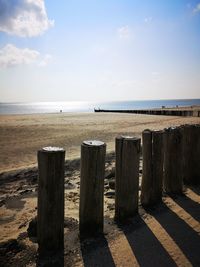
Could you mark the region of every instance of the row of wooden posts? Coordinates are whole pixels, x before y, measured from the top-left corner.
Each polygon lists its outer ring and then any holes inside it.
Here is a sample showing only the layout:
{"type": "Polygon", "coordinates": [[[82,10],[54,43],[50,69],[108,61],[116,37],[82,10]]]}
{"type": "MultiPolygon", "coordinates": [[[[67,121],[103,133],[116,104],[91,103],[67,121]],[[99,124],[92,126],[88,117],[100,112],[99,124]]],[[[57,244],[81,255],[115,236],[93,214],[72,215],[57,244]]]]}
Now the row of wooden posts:
{"type": "Polygon", "coordinates": [[[140,109],[133,110],[108,110],[98,109],[94,109],[95,112],[104,112],[109,113],[107,112],[118,113],[132,113],[137,114],[154,115],[160,115],[177,116],[187,116],[200,117],[200,111],[198,110],[181,110],[167,109],[161,108],[163,109],[147,109],[139,110],[140,109]]]}
{"type": "MultiPolygon", "coordinates": [[[[183,187],[183,182],[193,184],[200,184],[200,125],[185,125],[180,127],[170,128],[160,131],[143,130],[142,139],[143,169],[140,201],[142,205],[146,207],[154,205],[162,200],[162,194],[163,190],[170,194],[182,193],[183,187]]],[[[63,148],[48,147],[38,151],[38,164],[39,174],[38,197],[38,233],[39,253],[42,255],[49,252],[62,250],[64,242],[64,184],[65,152],[63,148]]],[[[100,141],[84,141],[81,146],[81,173],[80,190],[79,223],[80,235],[93,236],[103,232],[104,210],[104,187],[106,144],[100,141]]],[[[141,139],[136,137],[122,136],[116,138],[116,155],[115,210],[115,220],[121,222],[134,215],[138,212],[139,190],[139,165],[141,146],[141,139]]]]}

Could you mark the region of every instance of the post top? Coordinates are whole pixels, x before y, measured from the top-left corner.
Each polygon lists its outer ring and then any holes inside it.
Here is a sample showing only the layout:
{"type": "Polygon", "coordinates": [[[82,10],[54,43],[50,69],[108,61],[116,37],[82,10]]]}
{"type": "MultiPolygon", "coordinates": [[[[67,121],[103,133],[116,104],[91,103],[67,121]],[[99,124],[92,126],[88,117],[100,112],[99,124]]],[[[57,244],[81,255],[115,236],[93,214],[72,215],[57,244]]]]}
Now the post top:
{"type": "Polygon", "coordinates": [[[162,130],[153,130],[152,132],[157,134],[162,133],[164,133],[164,131],[162,130]]]}
{"type": "Polygon", "coordinates": [[[53,152],[64,151],[64,149],[60,147],[57,147],[50,146],[46,147],[44,147],[43,146],[42,151],[50,152],[53,152]]]}
{"type": "Polygon", "coordinates": [[[130,136],[126,135],[128,136],[124,135],[120,135],[122,136],[118,136],[117,139],[130,140],[140,140],[140,138],[138,137],[130,136]]]}
{"type": "Polygon", "coordinates": [[[173,132],[180,129],[179,128],[178,126],[172,126],[164,129],[164,130],[168,132],[173,132]]]}
{"type": "Polygon", "coordinates": [[[149,129],[145,129],[144,128],[143,133],[151,133],[153,131],[149,129]]]}
{"type": "Polygon", "coordinates": [[[84,146],[85,145],[92,146],[100,146],[105,145],[105,143],[101,141],[97,140],[85,140],[87,141],[83,141],[84,146]]]}
{"type": "Polygon", "coordinates": [[[135,137],[131,136],[126,135],[128,136],[125,135],[120,136],[124,139],[133,139],[135,137]]]}

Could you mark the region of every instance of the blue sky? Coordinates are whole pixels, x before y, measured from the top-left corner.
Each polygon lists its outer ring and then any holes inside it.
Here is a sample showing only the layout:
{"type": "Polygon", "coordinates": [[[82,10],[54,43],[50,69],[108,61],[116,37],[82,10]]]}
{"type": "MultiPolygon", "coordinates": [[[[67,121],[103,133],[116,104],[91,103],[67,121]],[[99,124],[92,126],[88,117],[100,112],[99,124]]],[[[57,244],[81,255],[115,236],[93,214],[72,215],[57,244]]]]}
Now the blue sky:
{"type": "Polygon", "coordinates": [[[133,1],[123,0],[95,1],[71,0],[67,1],[35,0],[0,0],[0,102],[37,101],[101,101],[124,100],[188,98],[200,98],[200,1],[171,0],[133,1]]]}

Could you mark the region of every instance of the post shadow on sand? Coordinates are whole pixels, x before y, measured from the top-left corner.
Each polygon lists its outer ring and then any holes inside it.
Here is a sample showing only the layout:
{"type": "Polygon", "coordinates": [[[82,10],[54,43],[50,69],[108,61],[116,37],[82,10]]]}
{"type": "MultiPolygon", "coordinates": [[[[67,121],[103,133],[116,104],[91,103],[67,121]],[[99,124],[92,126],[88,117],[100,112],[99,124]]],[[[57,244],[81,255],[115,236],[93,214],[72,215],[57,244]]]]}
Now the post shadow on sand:
{"type": "Polygon", "coordinates": [[[46,255],[38,256],[36,263],[36,266],[39,267],[64,267],[64,248],[63,250],[56,253],[52,253],[50,252],[46,255]]]}
{"type": "Polygon", "coordinates": [[[182,208],[188,213],[195,219],[200,222],[200,207],[199,203],[198,203],[194,201],[188,197],[186,196],[188,195],[181,195],[183,196],[173,197],[171,198],[182,208]]]}
{"type": "MultiPolygon", "coordinates": [[[[50,248],[51,246],[51,241],[50,239],[48,243],[47,241],[47,245],[42,251],[38,249],[37,253],[36,264],[37,267],[64,267],[64,242],[62,247],[62,245],[60,245],[60,250],[55,251],[50,248]]],[[[35,216],[30,222],[27,231],[29,239],[30,241],[34,243],[38,243],[38,238],[37,222],[38,224],[37,216],[35,216]]]]}
{"type": "Polygon", "coordinates": [[[84,264],[84,267],[105,267],[103,266],[110,267],[115,267],[115,264],[108,246],[108,242],[107,241],[103,234],[101,234],[94,238],[89,239],[81,238],[80,239],[82,256],[84,264]]]}
{"type": "Polygon", "coordinates": [[[196,232],[183,220],[178,217],[178,215],[169,209],[166,204],[162,203],[160,206],[159,212],[155,210],[153,211],[148,211],[161,225],[164,228],[174,241],[179,247],[194,267],[200,266],[199,248],[200,244],[200,237],[197,232],[196,232]]]}
{"type": "Polygon", "coordinates": [[[164,267],[171,266],[176,266],[176,264],[175,263],[156,237],[139,215],[137,215],[126,223],[127,224],[118,224],[118,227],[122,230],[125,235],[136,258],[140,266],[166,266],[164,267]]]}
{"type": "Polygon", "coordinates": [[[188,186],[193,192],[200,196],[200,186],[188,186]]]}

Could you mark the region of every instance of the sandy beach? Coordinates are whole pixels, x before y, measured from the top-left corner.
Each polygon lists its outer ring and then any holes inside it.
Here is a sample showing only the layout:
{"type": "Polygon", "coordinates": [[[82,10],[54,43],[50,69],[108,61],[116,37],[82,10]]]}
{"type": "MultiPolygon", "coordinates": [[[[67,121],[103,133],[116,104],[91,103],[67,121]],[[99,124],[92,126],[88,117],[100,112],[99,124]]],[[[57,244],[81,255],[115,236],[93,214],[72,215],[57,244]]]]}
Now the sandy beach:
{"type": "Polygon", "coordinates": [[[189,123],[193,124],[200,122],[200,118],[196,117],[186,117],[156,116],[146,115],[103,113],[104,114],[86,113],[61,113],[57,114],[15,115],[0,115],[0,145],[1,149],[0,158],[0,173],[6,171],[35,166],[37,162],[37,150],[46,146],[60,146],[66,149],[66,159],[80,158],[80,146],[82,141],[90,139],[98,139],[107,143],[107,151],[114,151],[115,136],[122,134],[127,135],[141,136],[141,132],[145,129],[162,129],[166,127],[189,123]]]}
{"type": "Polygon", "coordinates": [[[59,2],[47,0],[0,0],[0,267],[200,267],[200,47],[200,1],[63,1],[59,2]]]}
{"type": "MultiPolygon", "coordinates": [[[[161,129],[171,126],[200,123],[200,117],[178,117],[125,114],[63,113],[64,114],[8,115],[0,116],[0,142],[1,148],[0,163],[0,262],[5,266],[36,266],[37,254],[37,244],[35,238],[31,236],[29,224],[37,213],[37,150],[42,147],[51,145],[64,147],[66,151],[65,182],[65,245],[64,258],[65,266],[83,266],[87,267],[100,266],[120,266],[124,267],[141,266],[200,266],[199,252],[200,232],[199,216],[200,212],[200,187],[184,188],[184,195],[173,198],[167,195],[163,195],[163,203],[149,212],[140,206],[139,215],[132,219],[128,225],[118,226],[114,223],[114,192],[113,183],[115,172],[114,140],[117,135],[123,134],[139,136],[144,129],[161,129]],[[80,144],[86,139],[99,139],[107,143],[106,173],[104,187],[104,237],[83,242],[79,240],[78,226],[79,193],[80,185],[80,144]]],[[[140,163],[140,183],[142,175],[142,157],[140,163]]]]}

